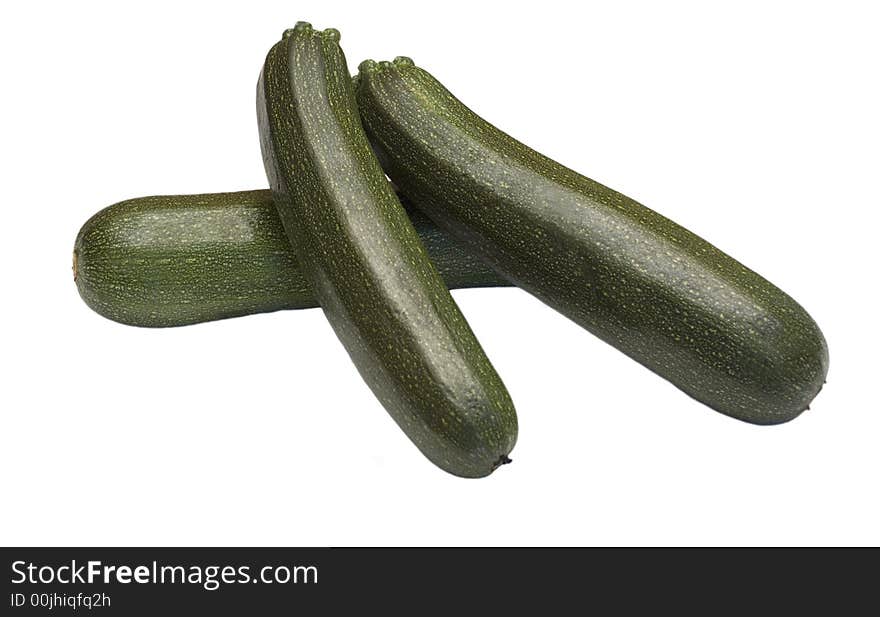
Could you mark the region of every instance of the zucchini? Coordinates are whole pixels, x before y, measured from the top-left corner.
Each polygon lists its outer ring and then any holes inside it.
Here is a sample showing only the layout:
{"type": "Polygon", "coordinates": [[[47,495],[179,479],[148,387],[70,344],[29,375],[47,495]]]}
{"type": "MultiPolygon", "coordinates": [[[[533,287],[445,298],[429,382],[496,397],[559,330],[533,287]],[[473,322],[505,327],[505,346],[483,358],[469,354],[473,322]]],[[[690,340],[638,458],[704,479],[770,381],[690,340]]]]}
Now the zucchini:
{"type": "MultiPolygon", "coordinates": [[[[74,278],[81,297],[93,310],[112,320],[134,326],[166,328],[277,310],[310,308],[319,306],[286,236],[268,189],[239,192],[197,195],[144,197],[113,204],[90,218],[79,231],[74,248],[74,278]]],[[[507,285],[506,282],[437,228],[429,219],[404,203],[422,242],[450,289],[507,285]]]]}
{"type": "Polygon", "coordinates": [[[502,275],[661,376],[697,400],[728,416],[761,425],[789,421],[806,409],[825,381],[829,354],[821,331],[804,309],[777,287],[686,229],[629,198],[571,170],[520,143],[476,115],[429,74],[404,57],[391,62],[363,62],[357,84],[357,98],[364,126],[393,183],[443,228],[462,241],[502,275]]]}
{"type": "Polygon", "coordinates": [[[263,157],[276,208],[304,272],[330,322],[364,379],[395,421],[429,460],[448,472],[462,477],[483,477],[507,460],[517,436],[517,418],[508,393],[452,298],[370,148],[359,119],[352,84],[336,30],[317,31],[303,22],[288,31],[268,54],[258,85],[257,107],[263,157]]]}

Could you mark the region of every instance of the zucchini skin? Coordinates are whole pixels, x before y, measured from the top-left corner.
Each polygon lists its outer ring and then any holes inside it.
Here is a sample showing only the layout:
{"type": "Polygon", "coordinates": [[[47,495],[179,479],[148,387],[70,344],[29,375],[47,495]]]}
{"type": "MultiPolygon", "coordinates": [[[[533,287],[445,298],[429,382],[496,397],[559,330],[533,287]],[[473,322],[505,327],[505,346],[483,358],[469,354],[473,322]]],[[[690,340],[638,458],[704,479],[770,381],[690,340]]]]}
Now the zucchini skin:
{"type": "MultiPolygon", "coordinates": [[[[103,209],[88,220],[79,231],[74,246],[74,277],[79,293],[88,306],[106,318],[129,325],[145,327],[175,327],[277,310],[313,308],[319,306],[282,226],[268,189],[227,193],[144,197],[124,201],[103,209]]],[[[429,219],[407,205],[408,213],[427,251],[450,288],[507,286],[505,281],[439,229],[429,219]]]]}
{"type": "Polygon", "coordinates": [[[317,31],[302,21],[269,51],[258,85],[257,106],[263,157],[276,208],[319,303],[365,381],[395,421],[427,458],[452,475],[482,478],[507,461],[517,437],[517,419],[509,394],[449,293],[373,153],[362,128],[338,30],[317,31]]]}
{"type": "Polygon", "coordinates": [[[503,276],[666,379],[697,400],[726,415],[759,425],[789,421],[806,409],[823,384],[829,367],[826,341],[812,317],[788,295],[751,270],[681,226],[625,196],[579,174],[525,146],[476,115],[428,73],[401,56],[393,62],[363,62],[357,81],[357,97],[364,125],[391,180],[440,226],[462,241],[503,276]]]}

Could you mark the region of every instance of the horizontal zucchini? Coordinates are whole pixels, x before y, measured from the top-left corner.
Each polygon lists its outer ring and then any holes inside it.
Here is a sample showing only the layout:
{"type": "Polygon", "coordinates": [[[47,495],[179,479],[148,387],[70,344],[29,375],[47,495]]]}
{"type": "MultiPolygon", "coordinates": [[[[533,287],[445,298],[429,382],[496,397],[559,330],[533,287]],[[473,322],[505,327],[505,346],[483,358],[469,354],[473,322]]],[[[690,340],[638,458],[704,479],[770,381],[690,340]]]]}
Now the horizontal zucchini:
{"type": "MultiPolygon", "coordinates": [[[[74,278],[81,297],[93,309],[104,317],[130,325],[148,327],[178,326],[285,309],[305,309],[319,306],[286,236],[268,189],[238,192],[196,195],[143,197],[124,201],[103,209],[86,222],[77,235],[74,248],[74,278]]],[[[439,229],[429,219],[405,204],[417,233],[449,288],[502,286],[508,284],[439,229]]]]}
{"type": "Polygon", "coordinates": [[[441,227],[463,242],[502,275],[710,407],[729,416],[761,425],[788,421],[804,411],[823,385],[828,367],[828,349],[818,326],[802,307],[770,282],[683,227],[625,196],[571,170],[520,143],[476,115],[428,73],[404,57],[391,62],[363,62],[357,81],[357,98],[364,126],[391,180],[441,227]]]}
{"type": "Polygon", "coordinates": [[[449,473],[464,477],[483,477],[505,462],[516,441],[518,420],[506,389],[456,305],[372,151],[359,119],[351,80],[336,30],[315,31],[308,23],[298,23],[268,53],[257,88],[257,104],[263,159],[276,207],[303,271],[328,319],[367,384],[401,428],[428,459],[449,473]]]}

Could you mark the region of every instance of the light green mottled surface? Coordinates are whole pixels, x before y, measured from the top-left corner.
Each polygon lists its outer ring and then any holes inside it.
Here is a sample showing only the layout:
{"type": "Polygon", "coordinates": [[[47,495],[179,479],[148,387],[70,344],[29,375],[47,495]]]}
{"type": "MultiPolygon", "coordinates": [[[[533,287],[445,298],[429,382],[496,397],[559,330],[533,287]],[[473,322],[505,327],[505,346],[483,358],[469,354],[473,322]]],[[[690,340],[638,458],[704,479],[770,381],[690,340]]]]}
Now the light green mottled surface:
{"type": "MultiPolygon", "coordinates": [[[[283,228],[268,189],[228,193],[142,197],[111,205],[90,218],[79,231],[74,247],[75,279],[80,295],[91,308],[107,318],[130,325],[148,327],[172,327],[284,309],[301,309],[319,306],[283,228]]],[[[409,208],[408,213],[433,262],[449,288],[460,288],[509,285],[489,268],[464,249],[423,215],[409,208]]]]}

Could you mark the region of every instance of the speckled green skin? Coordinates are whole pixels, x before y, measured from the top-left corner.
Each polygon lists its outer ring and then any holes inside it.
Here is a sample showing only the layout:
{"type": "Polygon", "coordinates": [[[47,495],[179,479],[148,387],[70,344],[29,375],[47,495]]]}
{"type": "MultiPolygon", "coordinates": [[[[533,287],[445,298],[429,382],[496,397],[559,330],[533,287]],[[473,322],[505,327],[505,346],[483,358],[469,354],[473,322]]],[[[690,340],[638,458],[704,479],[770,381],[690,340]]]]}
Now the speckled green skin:
{"type": "Polygon", "coordinates": [[[258,84],[258,114],[264,162],[280,218],[324,311],[361,374],[393,418],[427,458],[446,471],[462,477],[483,477],[507,460],[517,436],[517,421],[511,398],[450,295],[371,150],[360,123],[348,69],[335,30],[316,31],[301,22],[270,50],[258,84]]]}
{"type": "Polygon", "coordinates": [[[776,424],[792,419],[805,410],[823,384],[828,366],[828,349],[819,328],[801,306],[771,283],[687,230],[642,205],[539,154],[479,118],[430,75],[405,57],[392,62],[364,62],[358,77],[357,99],[366,129],[392,181],[442,227],[461,240],[507,278],[660,375],[697,400],[729,416],[759,424],[776,424]]]}
{"type": "MultiPolygon", "coordinates": [[[[102,210],[82,225],[74,249],[75,279],[80,295],[90,307],[103,316],[125,324],[146,327],[180,326],[283,309],[301,309],[319,306],[286,235],[268,189],[241,192],[197,195],[144,197],[117,203],[102,210]]],[[[407,211],[428,252],[449,288],[485,287],[509,284],[437,228],[428,218],[407,206],[407,211]]]]}

